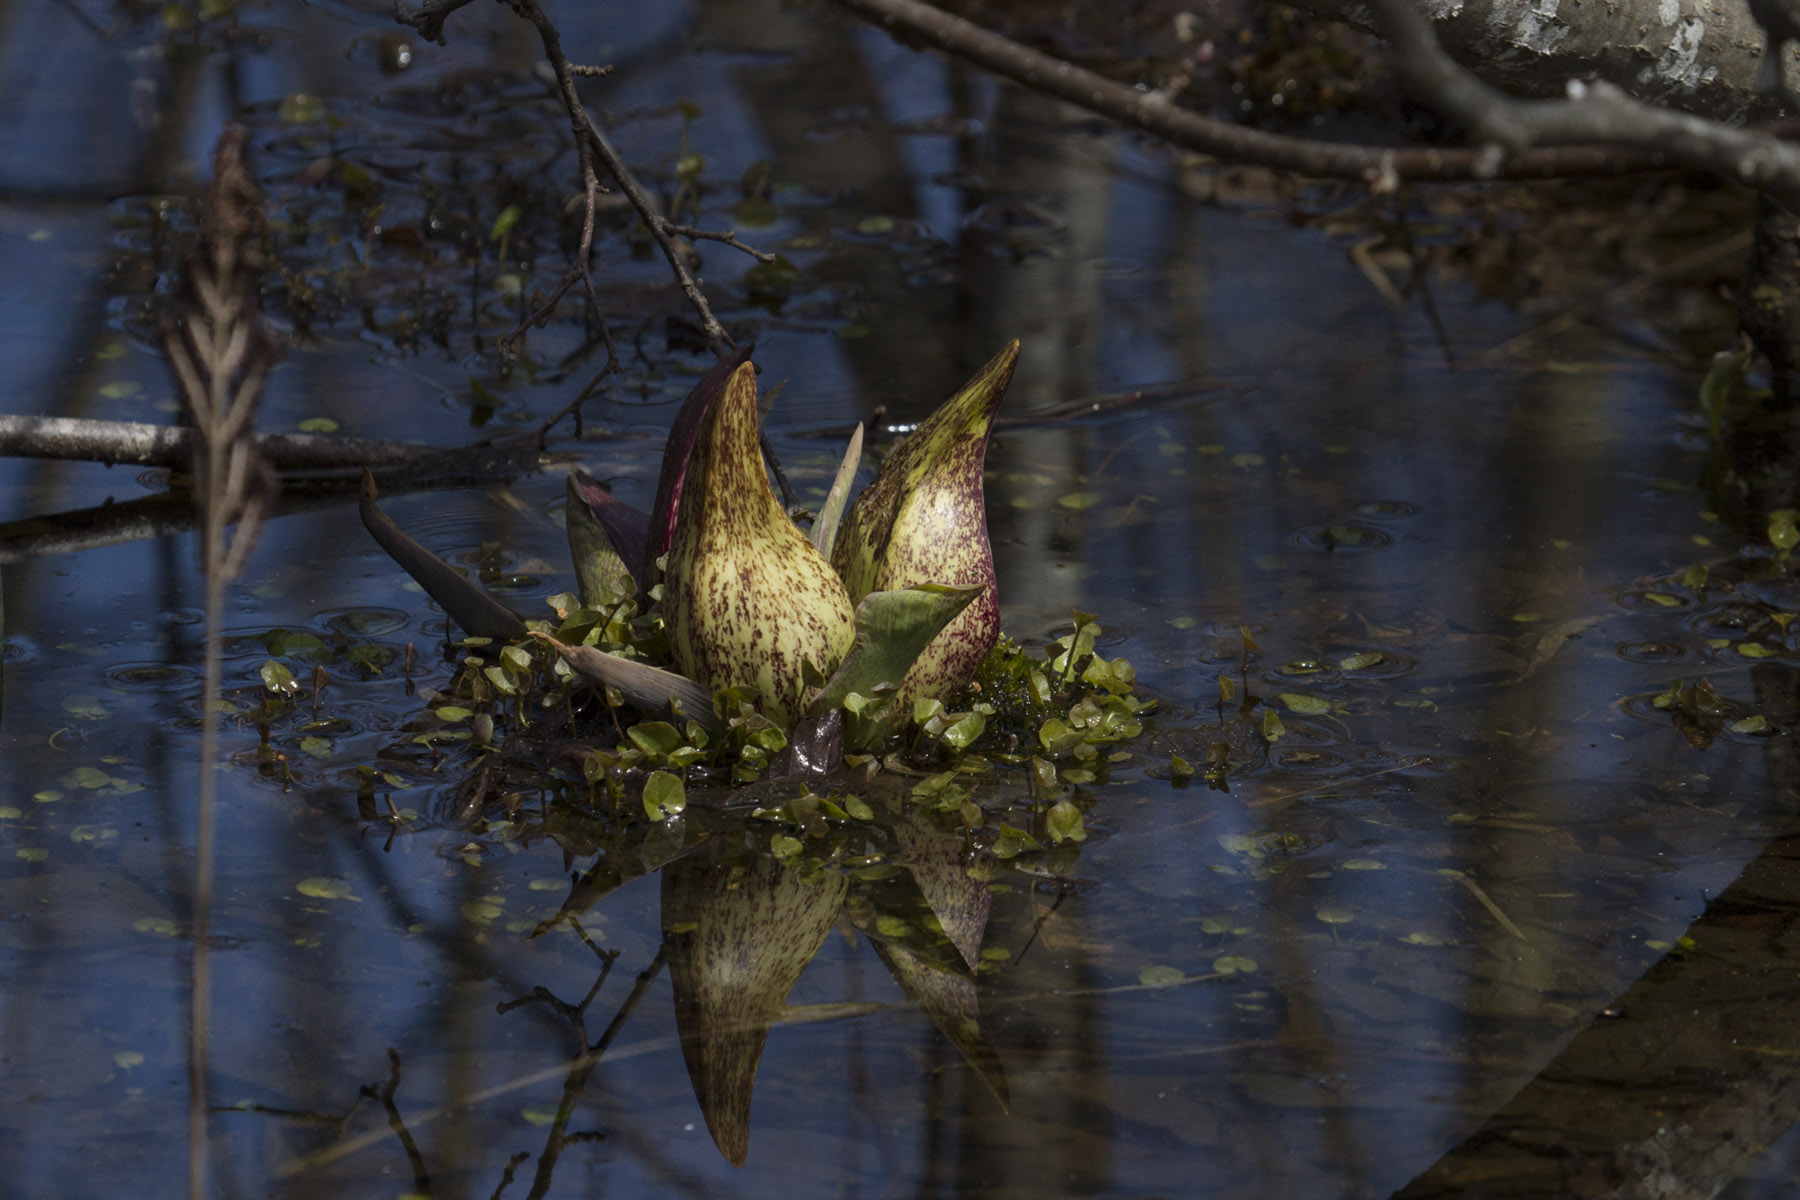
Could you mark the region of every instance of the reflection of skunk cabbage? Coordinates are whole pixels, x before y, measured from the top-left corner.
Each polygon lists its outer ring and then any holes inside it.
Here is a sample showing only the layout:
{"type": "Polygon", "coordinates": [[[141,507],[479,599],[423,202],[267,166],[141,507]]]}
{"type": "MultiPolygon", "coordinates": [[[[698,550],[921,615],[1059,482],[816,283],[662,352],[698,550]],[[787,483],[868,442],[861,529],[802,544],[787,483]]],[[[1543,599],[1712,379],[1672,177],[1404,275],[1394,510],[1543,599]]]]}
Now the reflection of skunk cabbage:
{"type": "MultiPolygon", "coordinates": [[[[584,597],[629,574],[643,595],[660,580],[670,653],[679,674],[587,646],[564,644],[540,633],[578,672],[618,689],[635,704],[652,711],[673,702],[691,719],[716,729],[711,693],[732,687],[749,693],[763,715],[785,728],[801,715],[893,690],[900,702],[947,698],[967,684],[998,636],[998,610],[981,483],[988,432],[1019,353],[1014,341],[894,451],[846,517],[843,506],[859,453],[860,430],[810,538],[787,517],[769,484],[759,447],[757,389],[747,347],[713,368],[691,392],[675,419],[665,450],[654,513],[642,514],[617,501],[578,471],[570,484],[569,534],[584,597]]],[[[470,634],[511,639],[525,632],[519,620],[413,542],[374,508],[372,486],[365,488],[364,520],[378,540],[470,634]]]]}

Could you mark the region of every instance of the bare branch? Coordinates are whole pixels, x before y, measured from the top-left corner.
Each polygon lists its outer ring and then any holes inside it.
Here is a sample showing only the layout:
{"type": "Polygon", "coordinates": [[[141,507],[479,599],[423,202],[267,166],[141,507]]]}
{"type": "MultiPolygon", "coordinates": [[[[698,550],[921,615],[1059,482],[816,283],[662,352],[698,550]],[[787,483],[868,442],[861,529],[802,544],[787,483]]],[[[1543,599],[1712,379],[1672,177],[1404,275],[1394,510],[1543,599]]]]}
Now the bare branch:
{"type": "Polygon", "coordinates": [[[1492,145],[1480,157],[1497,172],[1505,155],[1516,159],[1536,147],[1604,144],[1656,156],[1662,164],[1705,170],[1762,190],[1791,209],[1800,209],[1800,148],[1772,136],[1642,104],[1611,83],[1569,84],[1567,100],[1518,101],[1478,80],[1444,53],[1426,20],[1405,0],[1369,0],[1382,22],[1401,81],[1415,97],[1465,124],[1492,145]]]}
{"type": "Polygon", "coordinates": [[[1399,0],[1373,0],[1394,43],[1397,68],[1421,97],[1469,123],[1488,142],[1514,148],[1509,155],[1492,150],[1388,148],[1322,142],[1239,127],[1175,106],[1159,93],[1136,90],[1036,51],[916,0],[835,0],[838,5],[883,28],[919,40],[1024,85],[1153,134],[1179,146],[1230,161],[1288,170],[1313,177],[1406,180],[1532,179],[1589,174],[1608,174],[1678,165],[1707,169],[1781,196],[1800,189],[1800,153],[1771,136],[1637,104],[1612,85],[1588,86],[1578,101],[1515,102],[1475,80],[1441,53],[1422,19],[1399,0]]]}
{"type": "Polygon", "coordinates": [[[700,318],[705,338],[716,355],[723,357],[735,344],[712,312],[654,199],[647,193],[588,112],[575,89],[575,68],[562,50],[560,32],[535,0],[502,0],[537,29],[554,82],[555,89],[570,118],[572,130],[578,144],[586,143],[616,182],[643,221],[663,253],[683,293],[700,318]]]}
{"type": "Polygon", "coordinates": [[[719,242],[732,247],[764,263],[773,263],[778,259],[775,254],[762,251],[740,241],[734,231],[709,231],[696,228],[692,226],[672,224],[664,220],[664,227],[670,234],[694,240],[707,240],[719,242]]]}
{"type": "MultiPolygon", "coordinates": [[[[478,476],[516,473],[536,466],[537,452],[525,444],[488,443],[471,447],[449,448],[404,442],[310,434],[256,434],[249,439],[270,467],[281,472],[356,473],[367,467],[380,476],[423,475],[433,473],[478,476]]],[[[201,438],[193,428],[126,422],[0,415],[0,456],[24,457],[160,467],[185,471],[201,438]]]]}
{"type": "Polygon", "coordinates": [[[475,0],[428,0],[418,9],[408,12],[402,0],[395,0],[395,20],[413,28],[425,39],[440,45],[444,44],[443,25],[448,17],[475,0]]]}

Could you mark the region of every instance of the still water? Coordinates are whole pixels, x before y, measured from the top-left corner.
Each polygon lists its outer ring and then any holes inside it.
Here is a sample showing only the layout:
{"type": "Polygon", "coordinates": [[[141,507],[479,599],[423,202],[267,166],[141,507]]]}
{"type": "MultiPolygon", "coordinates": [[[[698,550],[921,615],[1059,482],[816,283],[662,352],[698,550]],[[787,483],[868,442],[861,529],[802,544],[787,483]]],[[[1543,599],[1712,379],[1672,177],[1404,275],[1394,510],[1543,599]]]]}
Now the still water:
{"type": "MultiPolygon", "coordinates": [[[[1085,810],[1086,841],[1053,844],[1017,770],[977,789],[988,820],[973,837],[905,797],[912,779],[868,785],[875,823],[828,836],[837,857],[806,870],[768,857],[769,823],[701,806],[667,827],[594,803],[556,751],[503,722],[499,752],[429,738],[428,694],[451,680],[445,619],[365,537],[349,500],[295,506],[271,523],[229,601],[211,1048],[215,1193],[251,1196],[1252,1196],[1787,1195],[1800,1108],[1793,1020],[1797,683],[1785,562],[1709,509],[1696,381],[1734,325],[1717,289],[1741,268],[1736,201],[1663,180],[1628,229],[1551,192],[1525,217],[1455,194],[1387,201],[1206,168],[810,7],[724,3],[559,8],[571,53],[618,68],[588,96],[665,199],[686,186],[699,218],[783,254],[774,268],[703,243],[706,289],[782,394],[769,429],[801,492],[818,495],[857,420],[916,421],[1012,337],[1025,349],[988,462],[987,501],[1007,631],[1040,645],[1090,611],[1160,709],[1120,761],[1060,791],[1085,810]],[[274,659],[305,685],[259,743],[260,669],[274,659]],[[1230,745],[1229,790],[1172,771],[1230,745]],[[937,959],[895,930],[931,918],[955,946],[937,959]],[[1668,707],[1653,698],[1704,677],[1721,698],[1668,707]],[[1041,846],[995,842],[1002,821],[1041,846]],[[1577,252],[1537,227],[1573,225],[1577,252]]],[[[536,430],[605,360],[574,299],[505,367],[496,343],[557,280],[570,247],[568,127],[532,75],[534,44],[502,8],[464,10],[400,72],[387,14],[336,3],[245,8],[178,28],[124,7],[0,5],[0,347],[5,411],[165,421],[174,408],[153,328],[221,124],[245,119],[281,249],[267,303],[291,342],[260,419],[268,431],[327,419],[344,433],[451,444],[536,430]]],[[[0,463],[5,639],[0,751],[0,1193],[19,1196],[180,1195],[185,1161],[185,1024],[203,626],[191,534],[51,546],[25,518],[141,500],[166,488],[159,473],[13,460],[0,463]]],[[[647,507],[672,407],[709,360],[664,269],[605,208],[594,279],[626,367],[550,443],[647,507]]],[[[569,589],[560,466],[482,487],[391,494],[386,511],[525,610],[569,589]]]]}

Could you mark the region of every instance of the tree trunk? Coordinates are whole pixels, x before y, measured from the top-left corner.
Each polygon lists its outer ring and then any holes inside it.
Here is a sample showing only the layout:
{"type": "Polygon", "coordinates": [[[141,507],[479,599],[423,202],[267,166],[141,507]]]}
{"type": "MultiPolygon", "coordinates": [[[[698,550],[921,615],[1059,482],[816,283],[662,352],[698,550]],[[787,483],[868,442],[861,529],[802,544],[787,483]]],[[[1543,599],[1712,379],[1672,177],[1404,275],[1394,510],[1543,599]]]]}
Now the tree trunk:
{"type": "MultiPolygon", "coordinates": [[[[1628,0],[1622,3],[1578,3],[1573,0],[1415,0],[1432,18],[1439,41],[1460,63],[1489,82],[1515,93],[1530,96],[1561,96],[1570,79],[1610,81],[1643,100],[1732,123],[1778,116],[1777,108],[1755,94],[1752,87],[1765,36],[1742,3],[1713,4],[1710,0],[1628,0]]],[[[1303,9],[1377,33],[1381,32],[1370,10],[1352,0],[1294,0],[1303,9]]],[[[1795,50],[1787,53],[1789,79],[1798,79],[1795,50]]]]}

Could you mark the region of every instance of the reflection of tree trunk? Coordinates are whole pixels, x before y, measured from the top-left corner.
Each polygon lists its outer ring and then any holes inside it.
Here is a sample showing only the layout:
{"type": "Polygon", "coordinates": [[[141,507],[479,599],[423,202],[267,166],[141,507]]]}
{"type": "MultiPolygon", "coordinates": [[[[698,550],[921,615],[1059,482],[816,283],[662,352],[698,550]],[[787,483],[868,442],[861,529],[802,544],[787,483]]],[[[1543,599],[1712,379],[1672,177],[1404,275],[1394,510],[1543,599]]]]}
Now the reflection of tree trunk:
{"type": "MultiPolygon", "coordinates": [[[[1796,1016],[1795,980],[1800,970],[1800,833],[1774,839],[1688,929],[1679,949],[1654,966],[1476,1132],[1395,1195],[1410,1200],[1436,1196],[1577,1197],[1712,1197],[1800,1118],[1800,1016],[1796,1016]]],[[[1758,707],[1773,723],[1790,727],[1800,720],[1800,671],[1768,665],[1754,671],[1758,707]]],[[[1800,754],[1786,737],[1770,741],[1767,766],[1772,793],[1786,796],[1800,781],[1800,754]]]]}

